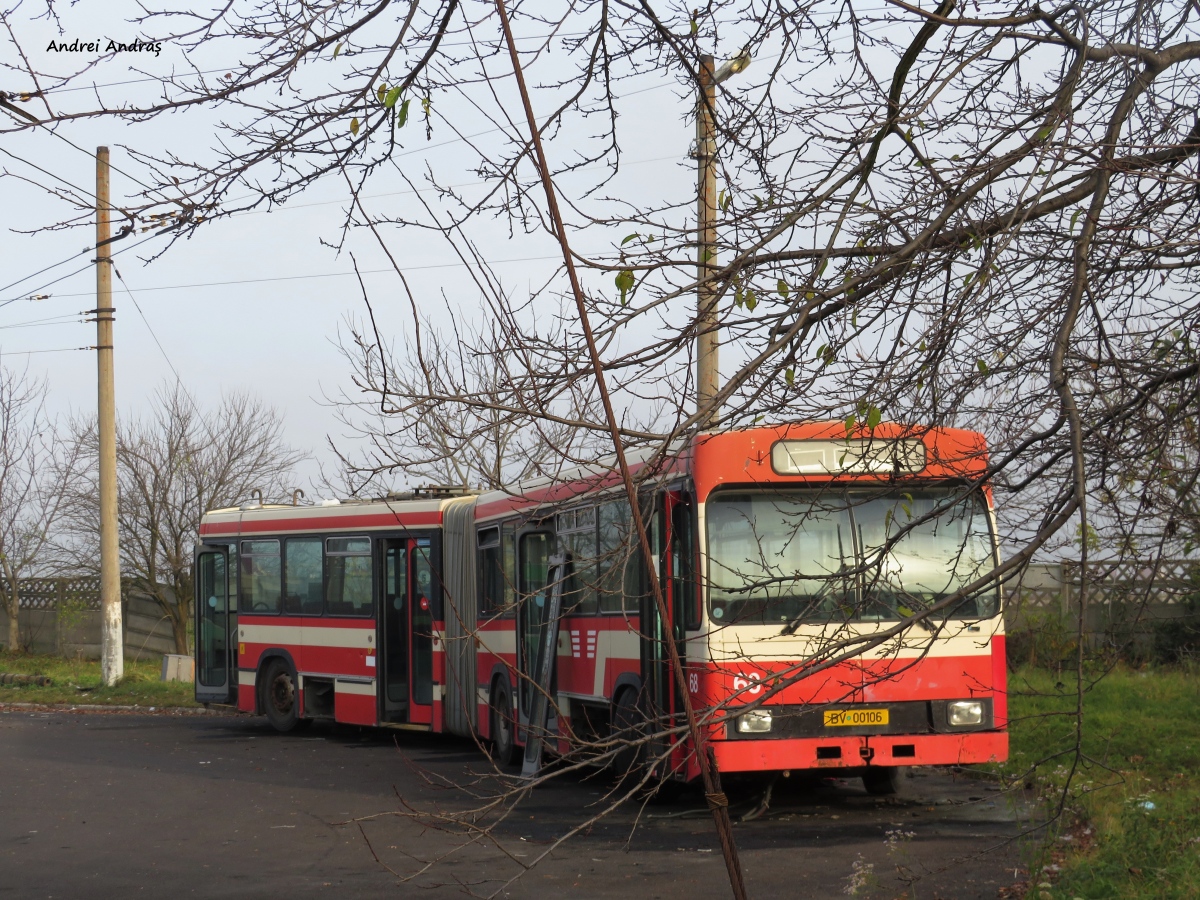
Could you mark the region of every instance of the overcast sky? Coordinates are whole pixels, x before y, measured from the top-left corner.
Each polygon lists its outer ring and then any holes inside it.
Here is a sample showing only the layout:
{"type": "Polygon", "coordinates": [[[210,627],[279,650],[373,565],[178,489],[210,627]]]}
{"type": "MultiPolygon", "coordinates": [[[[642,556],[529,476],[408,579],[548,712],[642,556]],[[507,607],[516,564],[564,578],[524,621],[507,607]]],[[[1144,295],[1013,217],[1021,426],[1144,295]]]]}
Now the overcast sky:
{"type": "MultiPolygon", "coordinates": [[[[167,242],[161,237],[126,251],[143,233],[113,246],[121,279],[114,279],[117,412],[123,416],[145,414],[156,390],[177,377],[203,403],[231,390],[251,390],[284,413],[288,440],[313,456],[300,485],[332,458],[325,445],[327,435],[347,446],[327,399],[351,388],[349,366],[336,347],[346,317],[366,313],[348,252],[356,256],[385,335],[402,347],[411,329],[410,307],[375,240],[364,232],[352,233],[341,255],[320,242],[338,242],[348,194],[343,182],[330,177],[280,209],[217,220],[150,263],[143,261],[167,242]]],[[[94,307],[95,267],[88,265],[92,226],[56,231],[48,228],[80,214],[77,208],[20,179],[94,189],[93,151],[99,144],[111,147],[113,204],[120,206],[137,193],[146,174],[123,147],[181,152],[213,142],[214,117],[201,109],[138,124],[78,121],[60,127],[58,137],[40,129],[4,137],[0,162],[9,177],[0,178],[0,224],[6,232],[0,253],[0,352],[7,367],[25,366],[49,379],[53,410],[62,415],[94,411],[96,393],[95,352],[75,349],[95,344],[95,325],[82,323],[80,312],[94,307]]],[[[696,186],[688,151],[694,129],[683,89],[666,75],[652,74],[624,83],[629,96],[621,105],[625,134],[637,133],[636,145],[623,145],[623,173],[604,190],[610,196],[691,202],[696,186]]],[[[418,298],[421,314],[446,324],[451,313],[468,322],[482,316],[479,292],[442,238],[411,229],[387,231],[388,245],[418,298]]],[[[66,36],[46,22],[20,22],[19,37],[38,68],[53,72],[78,67],[80,55],[47,50],[49,43],[67,38],[131,40],[138,32],[114,14],[117,4],[84,4],[60,9],[66,36]]],[[[544,235],[511,239],[503,222],[480,222],[471,231],[516,296],[540,286],[557,265],[556,245],[544,235]]],[[[168,45],[159,53],[128,54],[100,62],[87,77],[106,104],[153,98],[158,85],[146,76],[180,64],[181,53],[168,45]]],[[[470,185],[479,181],[470,151],[436,120],[431,140],[417,127],[406,133],[405,170],[417,179],[428,162],[445,183],[470,185]]],[[[418,202],[398,177],[374,179],[365,193],[368,212],[397,214],[418,202]]],[[[583,252],[599,252],[618,243],[623,235],[597,229],[576,239],[583,252]]],[[[93,108],[97,98],[89,91],[54,94],[57,109],[93,108]]],[[[546,144],[552,162],[575,153],[569,133],[546,144]]],[[[1,84],[0,90],[20,92],[27,84],[1,84]]],[[[10,43],[0,53],[15,53],[10,43]]]]}

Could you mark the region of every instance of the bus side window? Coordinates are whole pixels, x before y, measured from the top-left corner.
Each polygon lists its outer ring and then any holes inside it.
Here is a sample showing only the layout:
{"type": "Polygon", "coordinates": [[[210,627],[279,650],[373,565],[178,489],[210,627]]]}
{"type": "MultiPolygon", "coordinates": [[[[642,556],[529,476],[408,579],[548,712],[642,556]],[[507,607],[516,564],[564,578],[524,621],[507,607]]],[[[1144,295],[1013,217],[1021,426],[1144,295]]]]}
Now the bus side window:
{"type": "Polygon", "coordinates": [[[523,600],[528,597],[546,593],[548,579],[551,538],[549,534],[539,532],[526,534],[521,537],[520,581],[519,586],[523,600]]]}
{"type": "MultiPolygon", "coordinates": [[[[639,613],[642,598],[646,598],[650,606],[654,605],[650,576],[647,570],[644,555],[634,536],[634,548],[630,570],[627,574],[626,587],[626,613],[639,613]]],[[[660,495],[653,495],[642,498],[641,510],[649,541],[652,556],[655,561],[661,587],[665,590],[666,585],[662,583],[663,573],[664,513],[660,495]]]]}
{"type": "Polygon", "coordinates": [[[479,530],[477,537],[479,582],[478,587],[479,614],[485,616],[498,612],[501,606],[501,581],[502,575],[500,537],[500,531],[498,525],[479,530]]]}
{"type": "MultiPolygon", "coordinates": [[[[628,502],[623,499],[602,504],[599,508],[598,523],[598,548],[600,607],[601,613],[621,613],[626,606],[626,594],[636,598],[639,550],[632,534],[632,525],[628,502]]],[[[635,598],[630,608],[637,609],[635,598]]]]}
{"type": "Polygon", "coordinates": [[[241,566],[239,610],[244,613],[258,613],[279,614],[281,605],[281,566],[279,540],[254,540],[241,542],[241,566]]]}
{"type": "Polygon", "coordinates": [[[285,586],[284,609],[286,614],[320,615],[322,611],[322,542],[320,538],[287,539],[285,546],[285,586]]]}
{"type": "Polygon", "coordinates": [[[561,551],[567,554],[569,562],[568,577],[563,589],[563,610],[568,615],[594,615],[598,610],[599,605],[597,553],[597,507],[583,507],[557,515],[556,529],[561,551]]]}
{"type": "Polygon", "coordinates": [[[517,600],[517,569],[516,540],[515,536],[516,528],[516,522],[506,522],[501,525],[501,568],[503,581],[502,594],[503,609],[505,614],[511,614],[515,611],[517,600]]]}
{"type": "Polygon", "coordinates": [[[372,587],[372,563],[370,538],[360,537],[356,538],[330,538],[326,541],[325,610],[327,615],[368,616],[373,613],[372,587]]]}
{"type": "Polygon", "coordinates": [[[508,522],[498,526],[481,529],[478,534],[479,576],[479,613],[484,616],[507,615],[515,608],[516,584],[515,523],[508,522]]]}

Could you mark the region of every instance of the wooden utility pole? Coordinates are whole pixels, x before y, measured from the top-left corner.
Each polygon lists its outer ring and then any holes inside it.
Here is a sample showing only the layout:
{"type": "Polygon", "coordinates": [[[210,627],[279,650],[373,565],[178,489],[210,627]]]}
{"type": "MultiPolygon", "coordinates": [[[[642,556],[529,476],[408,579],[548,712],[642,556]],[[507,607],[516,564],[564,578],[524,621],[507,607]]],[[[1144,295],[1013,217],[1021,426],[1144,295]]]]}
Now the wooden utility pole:
{"type": "Polygon", "coordinates": [[[716,264],[716,156],[713,115],[715,100],[714,59],[710,53],[700,56],[696,120],[696,149],[698,198],[697,261],[698,267],[696,357],[697,412],[701,427],[714,427],[719,413],[716,398],[719,386],[717,290],[709,276],[716,264]]]}
{"type": "Polygon", "coordinates": [[[696,375],[698,424],[702,428],[715,428],[719,419],[719,366],[718,359],[719,337],[717,306],[717,286],[711,277],[717,266],[716,239],[717,200],[716,181],[717,154],[714,122],[716,86],[750,66],[751,58],[748,46],[714,72],[714,60],[712,54],[701,54],[699,61],[696,121],[697,125],[695,154],[697,161],[698,208],[697,247],[697,298],[696,375]]]}
{"type": "Polygon", "coordinates": [[[109,202],[109,149],[99,146],[96,156],[96,197],[97,201],[96,264],[97,306],[94,312],[97,325],[99,478],[101,599],[102,615],[102,679],[106,686],[115,685],[123,676],[123,641],[118,534],[113,339],[114,308],[112,304],[111,209],[109,202]]]}

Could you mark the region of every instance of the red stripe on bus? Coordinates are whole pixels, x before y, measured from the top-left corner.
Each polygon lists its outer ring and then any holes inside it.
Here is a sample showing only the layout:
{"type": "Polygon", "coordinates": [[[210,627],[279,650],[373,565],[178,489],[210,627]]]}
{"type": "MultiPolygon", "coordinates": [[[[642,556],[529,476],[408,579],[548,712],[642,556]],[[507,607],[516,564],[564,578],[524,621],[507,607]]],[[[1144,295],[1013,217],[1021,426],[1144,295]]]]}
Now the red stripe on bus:
{"type": "Polygon", "coordinates": [[[1006,638],[1003,634],[992,637],[992,676],[993,698],[993,715],[996,728],[1007,728],[1007,675],[1006,638]]]}
{"type": "Polygon", "coordinates": [[[238,621],[244,626],[275,626],[325,628],[347,628],[369,630],[374,630],[376,626],[375,618],[344,618],[311,616],[311,617],[255,614],[251,613],[240,613],[238,621]]]}
{"type": "MultiPolygon", "coordinates": [[[[507,512],[555,503],[564,503],[576,497],[584,496],[593,492],[616,487],[621,484],[620,472],[614,469],[595,476],[527,491],[523,494],[503,496],[497,499],[477,503],[475,519],[479,520],[500,515],[507,512]]],[[[667,459],[656,474],[660,477],[685,472],[686,458],[677,455],[667,459]]],[[[632,475],[637,475],[645,466],[645,462],[631,462],[629,468],[632,475]]]]}
{"type": "Polygon", "coordinates": [[[297,518],[264,518],[257,516],[237,522],[203,523],[200,528],[201,536],[228,536],[235,537],[241,534],[253,534],[319,531],[338,529],[374,528],[378,529],[429,526],[441,526],[442,518],[440,511],[422,511],[413,513],[369,514],[297,518]]]}

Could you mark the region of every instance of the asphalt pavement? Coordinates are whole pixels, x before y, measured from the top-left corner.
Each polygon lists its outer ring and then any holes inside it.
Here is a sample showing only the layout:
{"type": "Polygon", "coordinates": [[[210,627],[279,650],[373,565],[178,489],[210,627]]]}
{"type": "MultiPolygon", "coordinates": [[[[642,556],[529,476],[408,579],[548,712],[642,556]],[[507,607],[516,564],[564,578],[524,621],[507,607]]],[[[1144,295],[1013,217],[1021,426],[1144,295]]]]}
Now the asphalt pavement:
{"type": "MultiPolygon", "coordinates": [[[[300,734],[278,736],[258,717],[7,710],[0,716],[0,898],[202,897],[206,898],[495,897],[702,898],[729,898],[729,882],[710,818],[698,793],[687,792],[669,802],[626,803],[557,847],[554,843],[603,811],[614,781],[603,774],[566,773],[512,804],[495,800],[509,782],[497,779],[471,742],[437,735],[318,725],[300,734]]],[[[750,898],[767,898],[883,897],[916,900],[991,898],[1020,878],[1025,803],[983,780],[943,770],[915,771],[898,798],[871,798],[856,779],[777,779],[764,805],[765,783],[727,783],[735,821],[735,835],[750,898]]]]}

